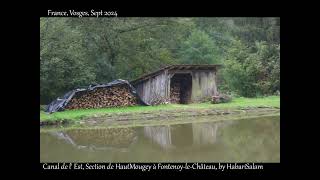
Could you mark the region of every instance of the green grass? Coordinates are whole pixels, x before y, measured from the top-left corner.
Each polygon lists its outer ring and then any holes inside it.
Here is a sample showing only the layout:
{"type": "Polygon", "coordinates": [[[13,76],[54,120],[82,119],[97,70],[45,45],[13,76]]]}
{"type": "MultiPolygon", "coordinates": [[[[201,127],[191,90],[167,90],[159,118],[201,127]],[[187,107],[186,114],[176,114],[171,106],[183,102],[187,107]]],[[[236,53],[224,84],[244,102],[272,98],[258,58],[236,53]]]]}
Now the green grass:
{"type": "Polygon", "coordinates": [[[134,106],[130,107],[110,108],[92,109],[74,110],[70,110],[48,114],[40,110],[40,121],[47,121],[67,119],[70,120],[78,120],[87,117],[91,117],[97,115],[111,114],[122,113],[135,113],[165,111],[185,110],[192,109],[235,109],[245,107],[269,106],[274,107],[280,107],[280,96],[268,96],[270,97],[256,98],[234,98],[231,102],[219,104],[203,103],[183,105],[181,104],[172,104],[152,106],[134,106]]]}

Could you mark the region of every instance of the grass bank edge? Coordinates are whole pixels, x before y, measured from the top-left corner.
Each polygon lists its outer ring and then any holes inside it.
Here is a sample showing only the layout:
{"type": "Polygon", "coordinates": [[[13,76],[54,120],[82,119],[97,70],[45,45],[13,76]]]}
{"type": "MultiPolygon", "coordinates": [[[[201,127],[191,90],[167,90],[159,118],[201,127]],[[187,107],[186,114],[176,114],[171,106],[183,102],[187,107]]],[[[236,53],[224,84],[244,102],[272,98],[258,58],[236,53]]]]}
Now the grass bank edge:
{"type": "Polygon", "coordinates": [[[208,102],[204,103],[197,103],[185,105],[181,104],[171,104],[152,106],[137,106],[108,108],[94,109],[70,110],[63,111],[50,114],[43,112],[45,111],[40,111],[40,121],[46,121],[67,120],[71,120],[75,121],[91,117],[111,114],[115,115],[119,113],[131,113],[133,114],[138,113],[164,111],[186,110],[195,109],[193,110],[200,109],[198,110],[205,109],[236,109],[248,107],[255,107],[262,106],[275,107],[280,108],[280,96],[267,96],[269,97],[253,98],[244,98],[242,97],[238,98],[234,98],[231,102],[227,103],[216,104],[212,104],[208,102]]]}

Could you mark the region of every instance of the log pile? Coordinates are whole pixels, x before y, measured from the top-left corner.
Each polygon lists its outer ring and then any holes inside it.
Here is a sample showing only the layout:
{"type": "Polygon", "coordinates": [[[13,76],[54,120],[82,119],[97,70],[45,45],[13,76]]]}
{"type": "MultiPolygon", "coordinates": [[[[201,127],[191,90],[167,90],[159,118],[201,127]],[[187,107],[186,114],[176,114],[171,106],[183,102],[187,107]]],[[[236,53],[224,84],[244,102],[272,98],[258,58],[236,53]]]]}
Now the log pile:
{"type": "Polygon", "coordinates": [[[178,83],[174,83],[170,88],[170,102],[173,103],[180,103],[180,84],[178,83]]]}
{"type": "Polygon", "coordinates": [[[138,101],[136,97],[132,94],[131,93],[129,87],[125,85],[120,85],[122,86],[105,87],[97,88],[91,91],[78,92],[69,102],[66,107],[66,109],[87,109],[94,108],[111,107],[130,106],[138,104],[138,101]]]}

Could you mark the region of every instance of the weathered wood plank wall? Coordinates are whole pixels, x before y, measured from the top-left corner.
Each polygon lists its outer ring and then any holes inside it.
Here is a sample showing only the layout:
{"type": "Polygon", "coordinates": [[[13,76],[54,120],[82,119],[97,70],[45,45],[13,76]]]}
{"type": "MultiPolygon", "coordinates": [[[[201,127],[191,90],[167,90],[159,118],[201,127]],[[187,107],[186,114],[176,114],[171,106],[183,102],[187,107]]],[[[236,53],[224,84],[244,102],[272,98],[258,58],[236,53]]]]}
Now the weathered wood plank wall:
{"type": "Polygon", "coordinates": [[[194,102],[200,102],[209,98],[212,96],[217,94],[216,76],[214,71],[193,71],[192,74],[192,90],[191,101],[194,102]]]}
{"type": "Polygon", "coordinates": [[[154,104],[159,101],[164,102],[168,100],[170,88],[169,87],[170,83],[167,75],[167,71],[164,71],[164,72],[141,83],[137,83],[139,84],[135,85],[138,93],[142,99],[144,101],[150,104],[154,104]]]}

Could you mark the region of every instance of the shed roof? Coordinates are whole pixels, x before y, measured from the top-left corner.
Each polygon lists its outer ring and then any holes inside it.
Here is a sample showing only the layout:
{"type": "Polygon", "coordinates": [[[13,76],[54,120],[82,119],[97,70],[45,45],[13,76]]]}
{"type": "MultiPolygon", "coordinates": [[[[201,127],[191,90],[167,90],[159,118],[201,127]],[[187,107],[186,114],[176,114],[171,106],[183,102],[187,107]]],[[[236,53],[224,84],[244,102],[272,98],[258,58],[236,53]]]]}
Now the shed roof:
{"type": "Polygon", "coordinates": [[[161,73],[162,71],[167,70],[216,70],[216,68],[220,67],[223,65],[215,64],[216,65],[208,64],[203,64],[199,65],[193,64],[192,65],[188,64],[183,64],[179,65],[175,65],[167,66],[156,71],[148,74],[146,74],[130,82],[134,84],[148,79],[153,77],[161,73]]]}

